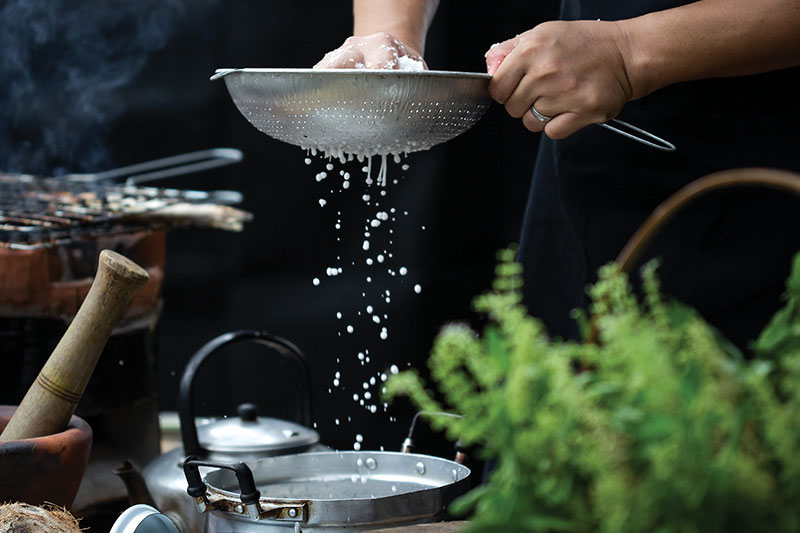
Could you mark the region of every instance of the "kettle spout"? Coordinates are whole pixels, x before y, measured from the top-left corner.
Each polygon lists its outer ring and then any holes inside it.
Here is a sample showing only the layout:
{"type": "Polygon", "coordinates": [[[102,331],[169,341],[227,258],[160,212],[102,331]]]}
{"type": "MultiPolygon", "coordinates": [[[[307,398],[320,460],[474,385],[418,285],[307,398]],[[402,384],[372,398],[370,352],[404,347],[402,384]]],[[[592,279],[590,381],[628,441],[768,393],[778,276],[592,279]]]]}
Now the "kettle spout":
{"type": "Polygon", "coordinates": [[[153,498],[139,469],[129,461],[127,460],[119,467],[114,469],[114,473],[122,480],[125,485],[128,495],[128,499],[129,505],[144,504],[155,507],[153,498]]]}

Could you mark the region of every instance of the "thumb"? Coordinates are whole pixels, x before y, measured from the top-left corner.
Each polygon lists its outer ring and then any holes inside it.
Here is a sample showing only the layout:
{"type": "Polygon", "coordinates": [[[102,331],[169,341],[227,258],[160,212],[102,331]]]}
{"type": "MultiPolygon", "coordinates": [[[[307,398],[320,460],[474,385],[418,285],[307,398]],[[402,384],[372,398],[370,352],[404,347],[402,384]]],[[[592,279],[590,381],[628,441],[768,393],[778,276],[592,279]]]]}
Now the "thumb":
{"type": "Polygon", "coordinates": [[[507,56],[512,52],[519,42],[519,35],[513,38],[500,43],[494,44],[485,54],[487,70],[488,73],[493,75],[507,56]]]}

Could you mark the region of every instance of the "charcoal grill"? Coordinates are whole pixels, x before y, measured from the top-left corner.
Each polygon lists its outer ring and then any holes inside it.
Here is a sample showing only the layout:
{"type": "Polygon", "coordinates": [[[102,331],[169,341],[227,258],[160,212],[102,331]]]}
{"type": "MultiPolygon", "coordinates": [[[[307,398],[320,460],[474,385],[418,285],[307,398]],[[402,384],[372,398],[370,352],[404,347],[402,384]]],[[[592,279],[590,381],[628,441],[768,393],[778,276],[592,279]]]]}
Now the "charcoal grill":
{"type": "Polygon", "coordinates": [[[161,287],[164,277],[166,232],[176,226],[204,226],[239,231],[251,215],[232,206],[243,199],[238,192],[183,190],[145,186],[152,180],[195,172],[242,160],[242,152],[224,147],[174,156],[104,172],[53,177],[0,173],[0,361],[0,403],[17,404],[66,329],[91,285],[99,251],[110,248],[125,255],[147,270],[151,280],[139,291],[109,340],[77,411],[95,430],[91,459],[72,509],[85,517],[100,516],[126,500],[126,491],[112,471],[126,460],[145,465],[159,454],[158,409],[156,394],[156,335],[161,306],[161,287]]]}

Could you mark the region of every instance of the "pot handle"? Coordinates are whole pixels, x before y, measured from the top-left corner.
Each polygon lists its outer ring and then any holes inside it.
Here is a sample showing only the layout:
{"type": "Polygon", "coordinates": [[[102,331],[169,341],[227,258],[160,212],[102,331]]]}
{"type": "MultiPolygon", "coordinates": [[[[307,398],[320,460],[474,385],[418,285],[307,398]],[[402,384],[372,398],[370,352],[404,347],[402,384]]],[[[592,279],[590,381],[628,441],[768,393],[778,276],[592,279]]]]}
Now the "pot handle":
{"type": "MultiPolygon", "coordinates": [[[[216,509],[221,509],[227,512],[232,512],[247,516],[251,519],[257,521],[263,519],[297,522],[306,521],[308,517],[308,503],[304,501],[270,500],[260,501],[261,495],[257,487],[252,471],[245,462],[233,464],[203,461],[194,456],[190,455],[183,461],[183,468],[187,483],[187,492],[194,500],[198,510],[202,513],[216,509]],[[241,506],[229,500],[207,497],[207,488],[198,467],[206,467],[230,470],[234,472],[239,485],[241,506]]],[[[296,524],[295,531],[299,530],[296,524]]]]}
{"type": "Polygon", "coordinates": [[[292,343],[287,340],[263,331],[241,330],[223,334],[209,341],[194,354],[185,367],[179,386],[178,407],[181,434],[184,450],[187,455],[204,455],[208,452],[200,445],[194,416],[194,387],[195,375],[210,357],[223,347],[240,342],[250,341],[267,346],[283,356],[293,358],[298,364],[305,391],[300,393],[295,415],[295,421],[306,427],[311,427],[311,386],[309,369],[305,355],[292,343]]]}
{"type": "Polygon", "coordinates": [[[197,501],[201,500],[205,503],[206,492],[207,488],[199,471],[199,466],[227,469],[233,471],[239,484],[240,492],[240,501],[247,506],[248,510],[253,509],[253,518],[258,519],[260,514],[258,507],[260,492],[256,486],[252,472],[243,461],[236,464],[230,464],[215,462],[202,461],[190,454],[183,463],[184,474],[188,483],[187,493],[197,501]]]}

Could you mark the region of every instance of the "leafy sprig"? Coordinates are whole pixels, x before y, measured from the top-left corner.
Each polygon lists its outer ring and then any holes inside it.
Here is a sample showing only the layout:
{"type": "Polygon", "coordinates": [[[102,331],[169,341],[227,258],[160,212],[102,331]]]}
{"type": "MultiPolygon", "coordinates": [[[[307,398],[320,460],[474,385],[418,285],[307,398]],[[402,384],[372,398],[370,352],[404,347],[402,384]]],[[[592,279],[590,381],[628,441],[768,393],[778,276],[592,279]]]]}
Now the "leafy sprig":
{"type": "MultiPolygon", "coordinates": [[[[660,295],[655,262],[643,268],[643,298],[637,298],[626,277],[610,264],[599,271],[599,281],[590,289],[590,314],[598,342],[569,342],[549,338],[543,324],[528,315],[521,302],[521,267],[513,261],[515,250],[501,250],[493,290],[473,300],[475,309],[490,318],[481,336],[463,324],[447,324],[437,337],[428,363],[443,404],[437,402],[414,370],[395,376],[386,384],[390,395],[406,394],[423,411],[458,411],[464,418],[434,417],[430,423],[469,445],[477,445],[484,457],[497,461],[488,481],[455,503],[454,512],[473,512],[468,531],[543,531],[662,532],[796,531],[800,526],[800,375],[800,258],[787,284],[786,304],[754,345],[755,358],[747,362],[695,312],[660,295]]],[[[584,317],[583,332],[592,329],[584,317]]]]}

